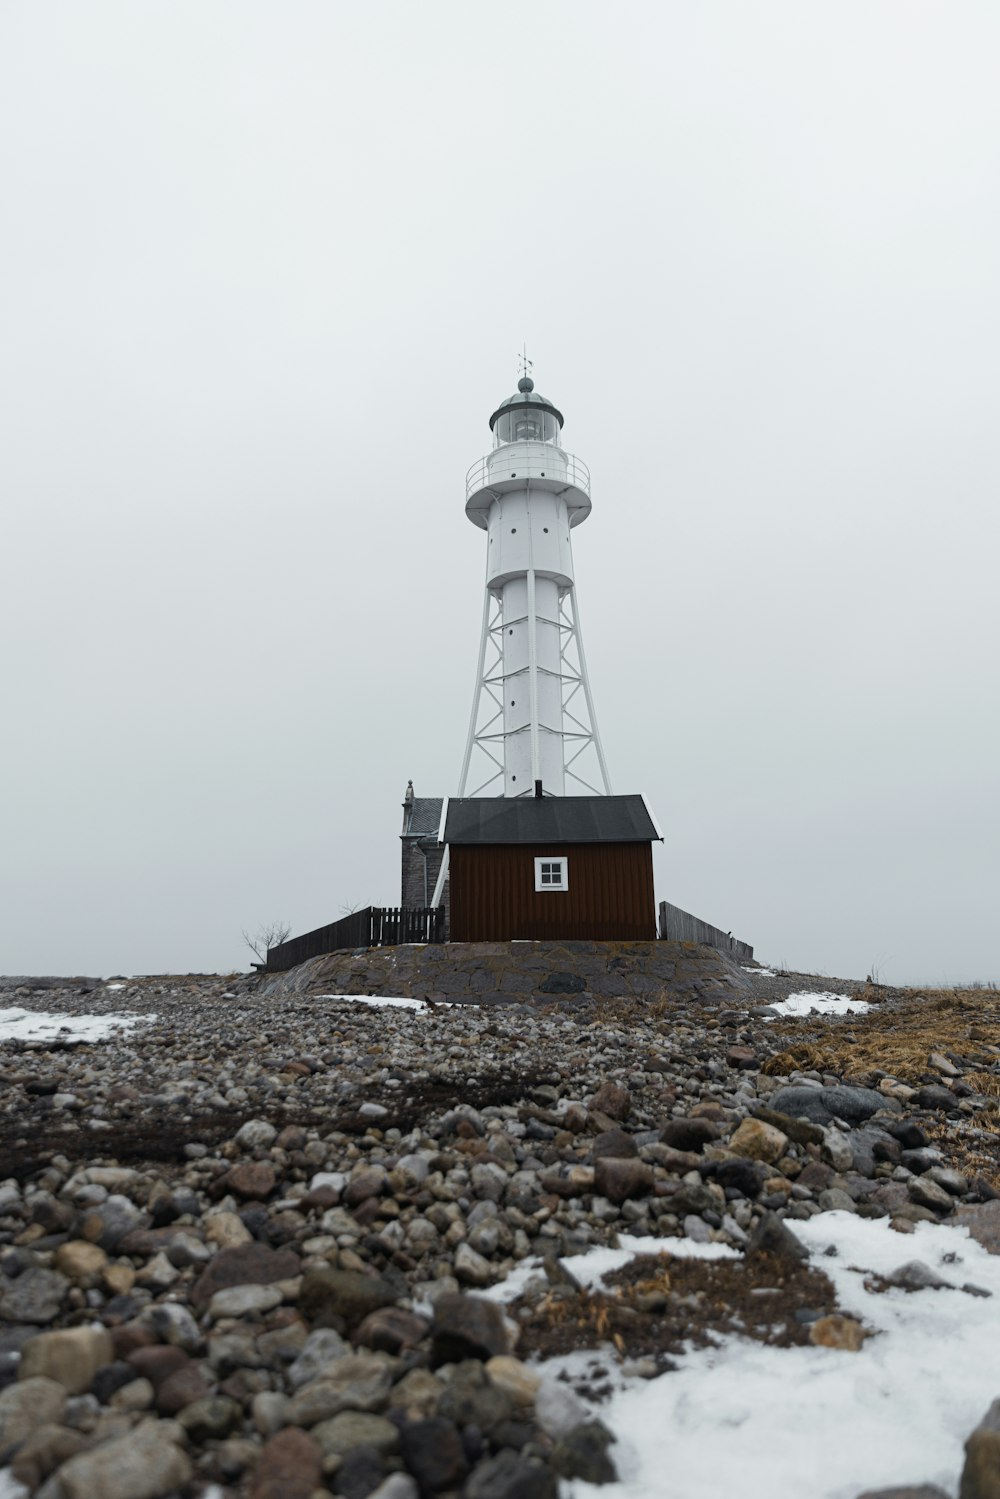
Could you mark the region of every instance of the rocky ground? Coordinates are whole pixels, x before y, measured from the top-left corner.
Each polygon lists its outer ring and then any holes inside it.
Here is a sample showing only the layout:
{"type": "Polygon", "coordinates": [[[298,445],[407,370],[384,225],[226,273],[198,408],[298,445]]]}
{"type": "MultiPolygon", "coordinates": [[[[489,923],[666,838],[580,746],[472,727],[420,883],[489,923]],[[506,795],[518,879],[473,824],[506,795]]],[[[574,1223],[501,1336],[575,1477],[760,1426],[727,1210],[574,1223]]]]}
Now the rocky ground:
{"type": "MultiPolygon", "coordinates": [[[[615,1475],[613,1434],[601,1423],[600,1385],[581,1391],[535,1371],[535,1356],[598,1345],[645,1377],[659,1377],[679,1346],[734,1330],[771,1342],[859,1347],[865,1330],[838,1311],[821,1267],[812,1265],[783,1223],[836,1209],[889,1219],[899,1233],[902,1283],[922,1284],[903,1237],[920,1221],[962,1221],[989,1248],[1000,1251],[1000,1182],[997,1171],[1000,1028],[996,994],[917,995],[825,978],[744,971],[704,949],[683,949],[675,972],[646,987],[642,955],[615,950],[600,973],[594,952],[524,953],[534,979],[517,994],[481,980],[487,1003],[388,1009],[322,997],[332,975],[321,959],[292,975],[1,982],[0,1008],[144,1016],[134,1031],[102,1043],[0,1041],[0,1466],[41,1499],[189,1499],[209,1493],[265,1499],[555,1496],[560,1476],[606,1481],[615,1475]],[[744,1252],[739,1261],[640,1260],[598,1294],[576,1284],[573,1257],[624,1232],[722,1242],[744,1252]],[[859,995],[874,1004],[869,1016],[775,1017],[772,1002],[804,990],[859,995]],[[527,1260],[538,1265],[506,1312],[482,1294],[527,1260]]],[[[1000,1493],[1000,1434],[988,1425],[971,1439],[963,1499],[1000,1493]]],[[[407,992],[364,958],[339,977],[345,991],[407,992]]]]}

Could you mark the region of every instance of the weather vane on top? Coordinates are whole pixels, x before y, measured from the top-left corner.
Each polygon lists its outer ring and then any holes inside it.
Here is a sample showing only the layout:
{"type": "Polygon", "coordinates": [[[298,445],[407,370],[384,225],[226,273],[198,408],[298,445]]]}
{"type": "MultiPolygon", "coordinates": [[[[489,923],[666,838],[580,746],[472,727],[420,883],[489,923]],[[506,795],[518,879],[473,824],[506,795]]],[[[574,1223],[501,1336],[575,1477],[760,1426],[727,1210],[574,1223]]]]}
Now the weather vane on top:
{"type": "Polygon", "coordinates": [[[528,358],[526,351],[526,344],[525,342],[522,352],[518,354],[519,374],[523,377],[531,377],[531,373],[533,361],[528,358]]]}

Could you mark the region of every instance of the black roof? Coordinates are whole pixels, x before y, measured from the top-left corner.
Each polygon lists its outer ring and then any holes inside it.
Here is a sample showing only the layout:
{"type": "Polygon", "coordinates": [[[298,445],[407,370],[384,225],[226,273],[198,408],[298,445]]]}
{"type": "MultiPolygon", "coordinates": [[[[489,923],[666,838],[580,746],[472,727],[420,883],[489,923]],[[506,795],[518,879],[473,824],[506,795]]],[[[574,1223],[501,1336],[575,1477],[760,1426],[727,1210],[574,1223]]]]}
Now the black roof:
{"type": "Polygon", "coordinates": [[[640,842],[659,840],[661,836],[641,794],[620,796],[449,798],[447,806],[444,839],[446,844],[478,844],[640,842]]]}

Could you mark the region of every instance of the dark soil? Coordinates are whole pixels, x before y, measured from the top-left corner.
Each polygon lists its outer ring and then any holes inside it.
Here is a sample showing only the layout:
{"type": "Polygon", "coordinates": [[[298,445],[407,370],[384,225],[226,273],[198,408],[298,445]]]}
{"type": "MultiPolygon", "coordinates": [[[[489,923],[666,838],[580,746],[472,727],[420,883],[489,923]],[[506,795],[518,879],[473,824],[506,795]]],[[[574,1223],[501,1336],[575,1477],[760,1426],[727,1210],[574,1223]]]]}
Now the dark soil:
{"type": "MultiPolygon", "coordinates": [[[[96,1132],[76,1116],[51,1113],[46,1100],[26,1093],[22,1111],[15,1121],[0,1119],[0,1180],[11,1178],[23,1182],[45,1167],[54,1155],[64,1154],[71,1159],[113,1157],[119,1165],[138,1166],[146,1162],[186,1164],[185,1146],[193,1141],[212,1147],[232,1138],[244,1122],[261,1114],[259,1109],[194,1115],[139,1112],[128,1118],[115,1118],[113,1130],[96,1132]]],[[[390,1111],[373,1123],[381,1131],[396,1127],[405,1133],[453,1106],[457,1100],[454,1078],[434,1077],[413,1085],[401,1099],[399,1091],[366,1090],[366,1101],[379,1103],[390,1111]]],[[[332,1108],[267,1109],[267,1119],[279,1130],[290,1125],[360,1136],[372,1128],[373,1120],[358,1113],[358,1105],[351,1101],[332,1108]]],[[[519,1102],[532,1087],[551,1080],[548,1071],[525,1072],[516,1078],[506,1073],[470,1075],[463,1083],[460,1100],[476,1109],[519,1102]]]]}
{"type": "Polygon", "coordinates": [[[612,1343],[622,1358],[653,1357],[661,1370],[673,1367],[666,1355],[716,1343],[723,1335],[738,1334],[776,1347],[807,1346],[812,1322],[837,1310],[834,1287],[826,1275],[806,1265],[763,1253],[738,1259],[706,1260],[676,1258],[667,1253],[641,1256],[604,1278],[606,1290],[568,1292],[561,1286],[539,1303],[515,1302],[511,1308],[520,1325],[519,1357],[535,1354],[549,1357],[612,1343]]]}

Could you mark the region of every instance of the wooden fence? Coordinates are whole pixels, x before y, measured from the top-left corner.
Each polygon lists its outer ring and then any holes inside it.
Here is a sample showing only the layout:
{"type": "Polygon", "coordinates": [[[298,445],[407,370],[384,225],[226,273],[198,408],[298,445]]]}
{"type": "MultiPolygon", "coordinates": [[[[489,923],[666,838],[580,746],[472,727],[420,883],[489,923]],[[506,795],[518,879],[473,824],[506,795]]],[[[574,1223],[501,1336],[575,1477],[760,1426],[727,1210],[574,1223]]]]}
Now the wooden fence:
{"type": "Polygon", "coordinates": [[[441,942],[444,935],[444,907],[396,908],[378,908],[369,906],[327,925],[268,949],[264,972],[284,971],[315,957],[346,949],[350,950],[415,943],[441,942]]]}
{"type": "Polygon", "coordinates": [[[753,947],[710,925],[665,901],[661,901],[659,907],[659,938],[666,940],[696,942],[711,946],[728,953],[737,959],[753,960],[753,947]]]}

